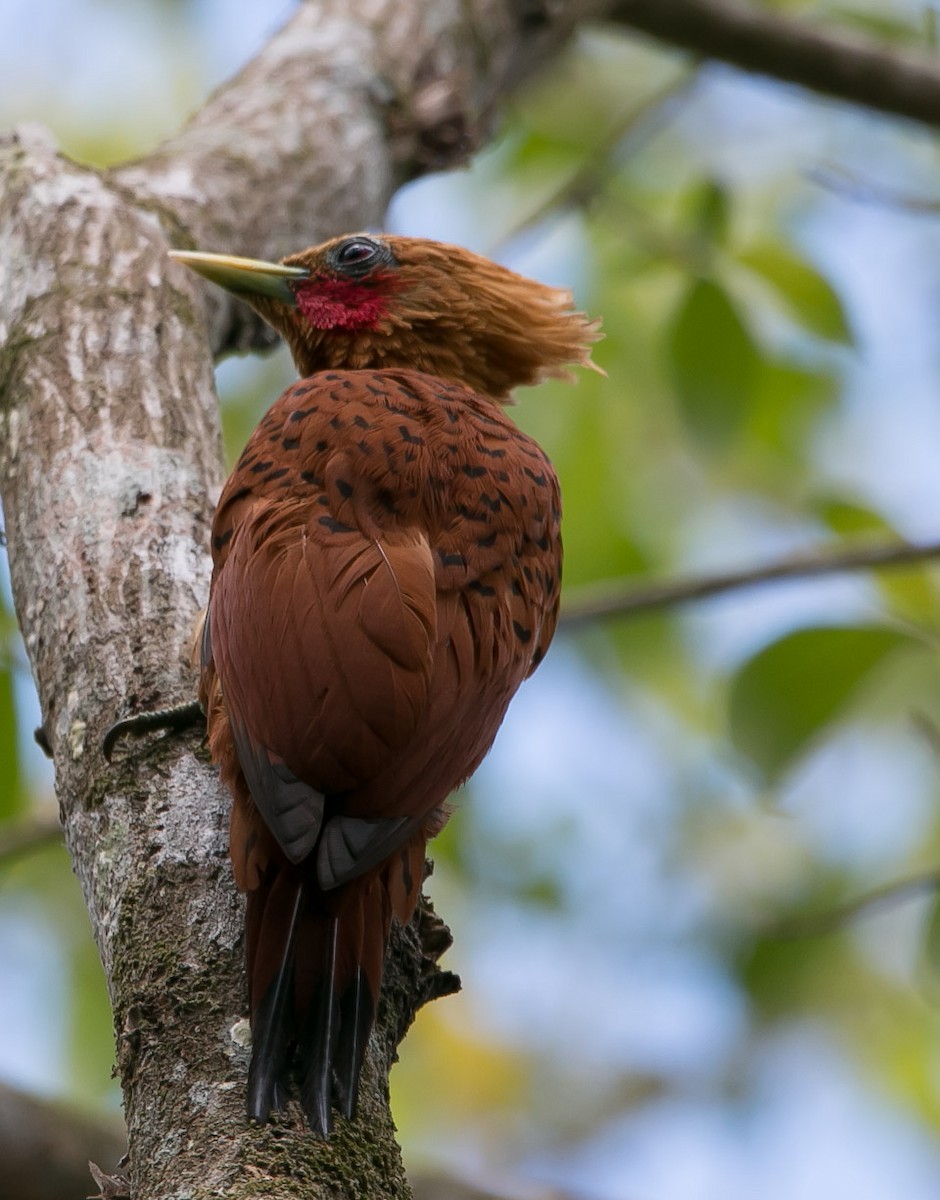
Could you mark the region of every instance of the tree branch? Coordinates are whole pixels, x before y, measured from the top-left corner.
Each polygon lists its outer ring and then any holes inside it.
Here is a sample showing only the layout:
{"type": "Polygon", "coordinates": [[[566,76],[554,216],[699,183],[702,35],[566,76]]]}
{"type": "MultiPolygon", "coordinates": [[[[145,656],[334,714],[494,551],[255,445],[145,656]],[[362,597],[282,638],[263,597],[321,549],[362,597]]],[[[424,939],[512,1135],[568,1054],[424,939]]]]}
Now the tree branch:
{"type": "Polygon", "coordinates": [[[821,912],[791,916],[771,924],[760,930],[762,936],[775,940],[791,940],[829,935],[843,929],[850,923],[860,917],[867,917],[892,906],[935,893],[940,889],[940,868],[934,868],[888,882],[838,906],[821,912]]]}
{"type": "Polygon", "coordinates": [[[294,1112],[259,1130],[245,1123],[245,988],[241,952],[241,909],[225,854],[228,801],[195,738],[155,739],[127,751],[109,771],[98,749],[104,730],[117,716],[190,698],[189,630],[208,589],[208,524],[221,474],[219,427],[206,334],[216,355],[270,341],[244,308],[208,297],[165,257],[168,243],[275,256],[346,229],[379,224],[394,186],[425,168],[461,162],[486,136],[505,91],[560,46],[579,20],[606,9],[599,1],[573,0],[542,9],[519,0],[308,0],[251,64],[212,97],[181,133],[142,161],[103,174],[69,163],[34,129],[0,140],[0,479],[15,604],[37,685],[68,846],[84,894],[110,989],[129,1138],[129,1176],[135,1198],[408,1196],[387,1102],[387,1070],[417,1006],[457,986],[435,963],[448,938],[426,910],[393,939],[376,1031],[367,1059],[358,1121],[339,1125],[329,1145],[311,1138],[294,1112]]]}
{"type": "MultiPolygon", "coordinates": [[[[120,1178],[119,1162],[124,1152],[126,1141],[120,1119],[100,1117],[96,1119],[81,1116],[62,1104],[43,1100],[0,1084],[0,1157],[3,1185],[1,1195],[19,1200],[77,1200],[90,1192],[89,1166],[95,1164],[100,1175],[120,1178]]],[[[411,1178],[415,1200],[509,1200],[520,1195],[518,1180],[498,1180],[478,1184],[437,1173],[424,1172],[411,1178]]],[[[528,1200],[575,1200],[566,1193],[527,1186],[524,1193],[528,1200]]],[[[107,1181],[101,1194],[107,1196],[113,1190],[107,1181]]]]}
{"type": "Polygon", "coordinates": [[[870,544],[839,550],[816,550],[759,567],[645,585],[594,585],[580,589],[570,596],[563,606],[561,620],[569,626],[609,617],[630,617],[771,582],[810,578],[867,569],[901,567],[940,557],[940,542],[917,544],[891,542],[886,544],[870,544]]]}
{"type": "Polygon", "coordinates": [[[701,56],[722,60],[741,69],[805,87],[825,95],[933,126],[940,125],[940,67],[927,56],[885,49],[865,38],[845,31],[829,32],[740,0],[619,0],[610,16],[625,26],[701,56]]]}
{"type": "MultiPolygon", "coordinates": [[[[250,64],[218,91],[181,131],[144,160],[113,171],[110,182],[158,214],[175,245],[274,258],[342,232],[381,225],[390,196],[398,185],[428,170],[461,165],[488,139],[504,97],[562,45],[580,22],[604,13],[614,0],[571,0],[543,5],[522,0],[445,0],[434,5],[390,0],[307,0],[250,64]]],[[[270,347],[274,335],[247,306],[205,285],[213,353],[270,347]]],[[[173,268],[177,279],[187,274],[183,268],[173,268]]]]}
{"type": "Polygon", "coordinates": [[[57,812],[50,811],[0,823],[0,869],[11,860],[30,853],[51,844],[60,842],[62,838],[62,828],[57,812]]]}
{"type": "Polygon", "coordinates": [[[20,1200],[78,1200],[89,1193],[91,1181],[88,1171],[89,1158],[108,1171],[114,1170],[124,1150],[125,1141],[119,1120],[91,1119],[79,1115],[61,1104],[40,1100],[0,1084],[0,1159],[2,1175],[2,1194],[20,1200]]]}
{"type": "MultiPolygon", "coordinates": [[[[40,694],[45,732],[53,752],[66,841],[87,901],[111,993],[130,1146],[130,1177],[135,1197],[408,1195],[387,1109],[387,1070],[416,1006],[455,985],[434,963],[446,938],[426,913],[393,944],[376,1037],[369,1048],[360,1119],[327,1145],[311,1140],[293,1114],[259,1130],[244,1122],[244,987],[240,942],[241,910],[225,857],[227,799],[194,740],[158,740],[133,749],[109,772],[96,749],[106,725],[129,710],[164,705],[193,694],[187,653],[191,624],[208,588],[208,523],[221,473],[218,425],[206,335],[215,354],[269,345],[271,337],[243,306],[204,292],[164,257],[168,243],[275,257],[333,233],[380,223],[393,188],[423,170],[463,162],[486,138],[505,93],[562,45],[579,21],[612,12],[612,0],[440,0],[308,0],[262,52],[183,129],[148,158],[102,175],[67,161],[31,130],[0,142],[0,478],[16,607],[40,694]]],[[[645,5],[619,2],[620,18],[684,45],[732,58],[733,40],[715,38],[702,13],[743,13],[724,4],[661,0],[645,5]]],[[[858,99],[875,105],[882,93],[868,84],[858,99]]],[[[771,70],[751,51],[750,67],[771,70]]]]}

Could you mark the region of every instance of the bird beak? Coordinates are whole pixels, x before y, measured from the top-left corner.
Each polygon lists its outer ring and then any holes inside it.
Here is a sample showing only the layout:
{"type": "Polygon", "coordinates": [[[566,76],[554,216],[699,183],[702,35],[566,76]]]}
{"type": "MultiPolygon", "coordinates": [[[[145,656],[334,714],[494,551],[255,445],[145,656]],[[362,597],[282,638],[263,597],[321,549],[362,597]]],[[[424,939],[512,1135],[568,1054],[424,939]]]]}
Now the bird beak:
{"type": "Polygon", "coordinates": [[[200,274],[212,282],[234,293],[249,296],[264,296],[292,306],[296,306],[296,297],[290,286],[290,280],[308,277],[310,273],[306,268],[234,256],[194,251],[170,250],[168,256],[200,274]]]}

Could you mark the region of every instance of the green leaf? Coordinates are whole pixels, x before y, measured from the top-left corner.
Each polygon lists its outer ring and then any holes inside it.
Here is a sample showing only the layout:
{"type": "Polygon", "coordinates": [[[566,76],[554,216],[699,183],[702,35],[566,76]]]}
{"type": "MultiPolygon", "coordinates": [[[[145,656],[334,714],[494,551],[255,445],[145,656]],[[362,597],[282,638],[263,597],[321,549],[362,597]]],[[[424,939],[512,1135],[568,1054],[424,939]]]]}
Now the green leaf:
{"type": "MultiPolygon", "coordinates": [[[[914,623],[934,627],[938,608],[938,592],[932,563],[928,561],[914,562],[907,567],[872,573],[872,580],[880,592],[890,603],[893,614],[914,623]]],[[[888,520],[884,515],[855,501],[830,495],[822,496],[813,502],[812,507],[835,533],[860,541],[864,540],[886,542],[892,539],[901,542],[905,538],[888,520]]]]}
{"type": "Polygon", "coordinates": [[[906,19],[903,13],[893,14],[875,11],[866,11],[853,4],[839,4],[831,3],[826,5],[826,23],[834,29],[854,29],[882,43],[915,47],[921,49],[922,34],[913,21],[906,19]]]}
{"type": "Polygon", "coordinates": [[[767,281],[778,293],[785,302],[796,320],[813,334],[830,341],[853,344],[853,335],[839,295],[818,269],[792,250],[776,243],[764,242],[750,248],[739,256],[740,261],[767,281]]]}
{"type": "Polygon", "coordinates": [[[794,1013],[807,1012],[818,1013],[821,1008],[838,1007],[837,998],[832,996],[833,980],[851,980],[860,986],[865,982],[859,976],[859,962],[849,943],[843,938],[826,937],[811,939],[759,939],[741,957],[739,964],[741,981],[749,994],[756,1013],[766,1019],[792,1018],[794,1013]]]}
{"type": "MultiPolygon", "coordinates": [[[[642,571],[648,566],[644,552],[635,542],[628,524],[628,482],[619,452],[610,452],[624,436],[616,426],[617,412],[608,410],[602,390],[586,379],[579,395],[578,419],[566,427],[564,439],[552,447],[552,457],[565,494],[563,522],[566,547],[564,586],[568,588],[607,578],[619,578],[642,571]]],[[[528,412],[523,422],[544,445],[555,439],[538,435],[550,432],[531,425],[528,412]]],[[[565,396],[561,404],[571,402],[565,396]]]]}
{"type": "Polygon", "coordinates": [[[692,285],[681,302],[668,335],[669,368],[683,416],[691,433],[705,445],[720,447],[730,442],[743,426],[753,396],[760,358],[750,333],[724,289],[711,279],[698,279],[692,285]]]}
{"type": "MultiPolygon", "coordinates": [[[[808,454],[807,443],[816,433],[820,415],[827,409],[833,407],[838,395],[838,385],[834,376],[825,369],[812,369],[785,359],[763,358],[755,393],[754,409],[748,435],[787,459],[799,465],[801,474],[805,470],[808,454]]],[[[790,477],[796,479],[795,473],[789,470],[790,477]]]]}
{"type": "Polygon", "coordinates": [[[727,189],[722,183],[714,179],[706,179],[691,195],[691,223],[699,235],[712,242],[719,243],[726,241],[730,223],[731,209],[731,198],[727,189]]]}
{"type": "Polygon", "coordinates": [[[754,761],[769,780],[782,774],[830,724],[843,717],[863,684],[884,659],[900,647],[917,643],[909,633],[878,626],[807,628],[788,634],[760,651],[739,670],[731,685],[729,715],[732,741],[736,747],[754,761]]]}
{"type": "Polygon", "coordinates": [[[837,495],[822,495],[812,500],[811,507],[833,531],[843,537],[848,537],[873,534],[883,538],[894,536],[901,540],[901,536],[882,514],[853,500],[849,500],[837,495]]]}
{"type": "Polygon", "coordinates": [[[929,976],[935,989],[940,978],[940,896],[935,896],[931,902],[926,921],[923,928],[921,951],[921,961],[929,976]]]}

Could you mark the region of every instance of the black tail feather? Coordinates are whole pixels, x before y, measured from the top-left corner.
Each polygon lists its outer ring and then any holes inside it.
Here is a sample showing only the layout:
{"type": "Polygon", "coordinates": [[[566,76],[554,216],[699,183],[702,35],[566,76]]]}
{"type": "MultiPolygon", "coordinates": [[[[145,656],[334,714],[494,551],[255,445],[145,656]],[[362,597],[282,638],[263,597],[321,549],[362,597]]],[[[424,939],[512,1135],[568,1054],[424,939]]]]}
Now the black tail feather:
{"type": "Polygon", "coordinates": [[[407,919],[417,894],[413,878],[395,861],[387,872],[370,879],[356,880],[333,893],[323,893],[313,872],[276,865],[249,894],[246,921],[253,1045],[248,1084],[248,1117],[263,1124],[273,1109],[285,1108],[291,1077],[299,1079],[300,1102],[312,1132],[325,1139],[332,1133],[334,1105],[349,1120],[356,1116],[361,1074],[377,1009],[388,933],[394,911],[407,919]]]}
{"type": "Polygon", "coordinates": [[[319,978],[305,1026],[301,1057],[304,1073],[301,1088],[301,1103],[312,1131],[327,1139],[332,1129],[332,1070],[339,1030],[340,1013],[336,987],[336,962],[339,921],[335,915],[329,918],[330,926],[324,941],[324,955],[319,978]]]}
{"type": "Polygon", "coordinates": [[[353,982],[348,985],[340,1001],[340,1026],[334,1061],[334,1083],[337,1101],[345,1117],[350,1120],[355,1116],[359,1090],[359,1079],[375,1014],[376,1004],[365,971],[360,967],[353,982]]]}
{"type": "Polygon", "coordinates": [[[303,897],[303,885],[298,881],[295,885],[278,967],[252,1017],[252,1052],[248,1079],[247,1112],[249,1119],[264,1124],[273,1110],[282,1108],[286,1098],[286,1082],[291,1046],[294,962],[294,943],[303,897]]]}

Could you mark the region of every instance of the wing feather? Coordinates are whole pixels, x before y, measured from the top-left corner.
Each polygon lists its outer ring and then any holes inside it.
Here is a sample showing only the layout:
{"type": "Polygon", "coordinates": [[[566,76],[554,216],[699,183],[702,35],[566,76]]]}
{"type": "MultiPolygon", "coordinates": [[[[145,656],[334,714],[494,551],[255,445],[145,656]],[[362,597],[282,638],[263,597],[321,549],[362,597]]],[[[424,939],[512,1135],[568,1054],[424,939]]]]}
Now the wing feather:
{"type": "MultiPolygon", "coordinates": [[[[418,531],[397,531],[383,539],[368,539],[355,528],[330,529],[322,525],[308,504],[261,503],[238,529],[225,562],[214,583],[210,608],[211,652],[232,722],[254,749],[254,757],[284,763],[292,774],[319,794],[346,791],[379,772],[396,750],[407,744],[427,706],[436,631],[436,601],[433,564],[427,538],[418,531]]],[[[266,820],[287,801],[283,798],[264,813],[266,820]]]]}

